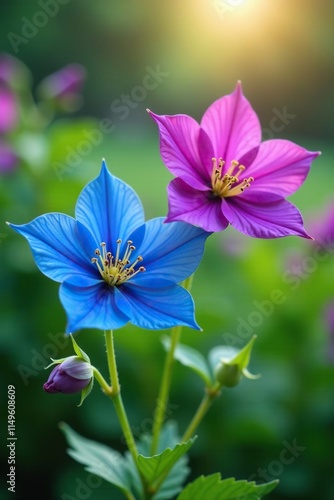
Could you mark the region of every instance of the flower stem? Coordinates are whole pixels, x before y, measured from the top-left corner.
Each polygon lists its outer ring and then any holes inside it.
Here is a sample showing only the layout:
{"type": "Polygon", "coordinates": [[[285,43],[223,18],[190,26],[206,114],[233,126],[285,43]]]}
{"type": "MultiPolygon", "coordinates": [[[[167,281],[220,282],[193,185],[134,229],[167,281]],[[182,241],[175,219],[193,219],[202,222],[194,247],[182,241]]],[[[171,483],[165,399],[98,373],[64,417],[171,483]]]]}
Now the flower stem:
{"type": "Polygon", "coordinates": [[[106,381],[102,375],[99,371],[99,370],[94,367],[92,367],[95,380],[98,382],[101,387],[103,391],[106,395],[110,396],[112,392],[112,388],[106,381]]]}
{"type": "MultiPolygon", "coordinates": [[[[156,454],[158,447],[160,433],[162,425],[165,419],[166,410],[169,396],[172,374],[172,369],[174,362],[174,354],[181,335],[182,326],[175,326],[171,332],[171,342],[169,350],[166,356],[164,368],[159,392],[157,402],[156,410],[155,410],[152,434],[152,438],[151,453],[152,455],[156,454]]],[[[183,283],[184,288],[189,291],[190,291],[194,275],[190,275],[183,283]]]]}
{"type": "Polygon", "coordinates": [[[152,434],[151,454],[154,455],[157,451],[159,439],[160,431],[165,418],[165,416],[168,399],[171,382],[172,368],[174,360],[174,352],[179,340],[182,328],[181,326],[177,326],[172,329],[171,336],[171,345],[166,357],[160,388],[158,396],[156,410],[154,416],[154,420],[152,434]]]}
{"type": "Polygon", "coordinates": [[[111,389],[107,395],[112,399],[120,424],[129,450],[133,458],[134,462],[137,466],[138,451],[135,442],[128,420],[121,396],[121,390],[119,382],[113,338],[113,334],[112,330],[107,330],[105,333],[105,338],[107,353],[108,364],[111,382],[111,389]]]}
{"type": "Polygon", "coordinates": [[[221,386],[217,382],[217,384],[210,388],[206,388],[206,392],[193,418],[187,428],[183,436],[181,441],[184,442],[190,439],[194,434],[198,426],[207,412],[212,403],[214,399],[220,395],[221,386]]]}

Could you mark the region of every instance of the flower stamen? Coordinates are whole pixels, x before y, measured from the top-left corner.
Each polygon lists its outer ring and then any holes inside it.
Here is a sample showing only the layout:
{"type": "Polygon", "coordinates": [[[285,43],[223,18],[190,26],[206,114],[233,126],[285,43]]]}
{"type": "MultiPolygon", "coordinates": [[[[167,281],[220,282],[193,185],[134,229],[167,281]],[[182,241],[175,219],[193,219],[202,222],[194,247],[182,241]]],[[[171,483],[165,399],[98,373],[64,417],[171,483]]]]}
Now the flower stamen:
{"type": "Polygon", "coordinates": [[[244,190],[250,186],[254,179],[253,177],[246,178],[240,181],[240,176],[246,169],[245,165],[240,165],[238,161],[235,160],[231,161],[231,165],[224,174],[221,172],[226,162],[221,158],[218,159],[218,167],[216,158],[212,158],[213,165],[211,178],[213,195],[222,198],[234,196],[241,194],[244,190]]]}
{"type": "Polygon", "coordinates": [[[124,253],[123,258],[120,258],[120,249],[122,241],[123,240],[119,239],[115,241],[117,243],[115,258],[111,252],[107,251],[105,242],[101,242],[100,246],[102,250],[97,248],[94,253],[97,257],[92,257],[91,262],[96,265],[99,272],[103,279],[111,286],[117,286],[125,282],[140,272],[146,271],[142,265],[136,269],[137,264],[143,261],[143,257],[139,256],[131,263],[130,259],[131,255],[135,248],[131,240],[127,240],[127,246],[124,253]]]}

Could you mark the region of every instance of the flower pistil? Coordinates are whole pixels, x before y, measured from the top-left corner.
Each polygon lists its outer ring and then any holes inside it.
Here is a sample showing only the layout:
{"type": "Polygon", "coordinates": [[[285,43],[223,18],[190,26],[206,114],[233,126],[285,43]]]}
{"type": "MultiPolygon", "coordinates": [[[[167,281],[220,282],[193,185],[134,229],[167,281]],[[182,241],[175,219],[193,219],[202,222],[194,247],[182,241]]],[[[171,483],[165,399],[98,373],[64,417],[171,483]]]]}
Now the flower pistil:
{"type": "Polygon", "coordinates": [[[98,249],[94,250],[97,257],[93,257],[91,260],[97,267],[101,276],[110,286],[119,285],[127,281],[138,273],[146,270],[142,265],[136,268],[137,264],[143,261],[143,257],[139,255],[131,264],[130,257],[135,248],[132,241],[128,239],[126,248],[122,258],[119,258],[122,239],[116,240],[117,246],[116,253],[114,257],[111,252],[106,250],[106,243],[102,242],[100,245],[102,250],[98,249]]]}
{"type": "Polygon", "coordinates": [[[238,161],[232,159],[231,164],[226,173],[222,174],[222,170],[225,165],[225,161],[221,158],[218,159],[218,165],[216,158],[212,158],[213,168],[211,178],[213,195],[223,198],[234,196],[242,193],[246,188],[250,187],[251,182],[255,181],[253,177],[245,178],[240,183],[239,177],[245,169],[245,165],[240,165],[238,161]]]}

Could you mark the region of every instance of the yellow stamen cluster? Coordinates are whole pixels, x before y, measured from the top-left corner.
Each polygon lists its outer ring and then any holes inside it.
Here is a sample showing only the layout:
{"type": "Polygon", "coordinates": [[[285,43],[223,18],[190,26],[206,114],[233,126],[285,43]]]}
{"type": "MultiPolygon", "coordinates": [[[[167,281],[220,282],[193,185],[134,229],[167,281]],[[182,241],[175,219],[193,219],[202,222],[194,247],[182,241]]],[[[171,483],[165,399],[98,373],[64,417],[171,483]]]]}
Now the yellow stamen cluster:
{"type": "Polygon", "coordinates": [[[239,177],[245,169],[245,166],[241,165],[237,161],[233,160],[230,166],[224,174],[221,173],[225,164],[222,158],[218,158],[218,165],[216,158],[212,158],[213,166],[211,179],[212,185],[212,190],[214,195],[223,198],[234,196],[242,193],[254,180],[253,176],[245,179],[240,182],[239,177]]]}
{"type": "Polygon", "coordinates": [[[130,257],[135,248],[132,241],[128,239],[126,248],[122,258],[120,258],[120,249],[122,240],[118,238],[117,242],[116,255],[114,256],[109,252],[107,251],[105,242],[100,243],[101,250],[97,248],[94,254],[98,257],[93,257],[91,260],[97,267],[101,276],[110,286],[119,285],[134,277],[137,273],[145,271],[145,267],[141,266],[135,269],[138,263],[143,261],[143,256],[138,256],[132,264],[130,261],[130,257]]]}

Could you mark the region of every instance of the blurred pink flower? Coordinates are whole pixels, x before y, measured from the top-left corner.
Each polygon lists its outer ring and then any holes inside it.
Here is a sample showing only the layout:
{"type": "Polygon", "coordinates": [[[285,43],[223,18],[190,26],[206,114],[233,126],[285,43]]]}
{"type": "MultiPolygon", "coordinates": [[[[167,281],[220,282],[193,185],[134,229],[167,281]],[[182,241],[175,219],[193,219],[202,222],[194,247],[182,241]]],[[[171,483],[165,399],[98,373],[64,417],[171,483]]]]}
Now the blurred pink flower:
{"type": "Polygon", "coordinates": [[[58,71],[48,76],[40,82],[39,88],[38,90],[41,97],[50,100],[56,100],[61,104],[67,104],[78,99],[86,76],[86,70],[81,64],[69,64],[58,71]]]}
{"type": "Polygon", "coordinates": [[[11,147],[11,146],[4,141],[0,139],[0,172],[1,174],[10,172],[15,169],[16,166],[18,161],[18,157],[14,150],[11,147]]]}
{"type": "Polygon", "coordinates": [[[0,134],[5,134],[11,131],[16,127],[18,119],[18,107],[16,98],[14,93],[9,88],[4,85],[0,85],[0,134]]]}
{"type": "Polygon", "coordinates": [[[318,213],[314,219],[310,222],[309,226],[315,241],[315,243],[328,244],[334,244],[334,202],[330,202],[326,209],[321,212],[323,213],[318,213]]]}

